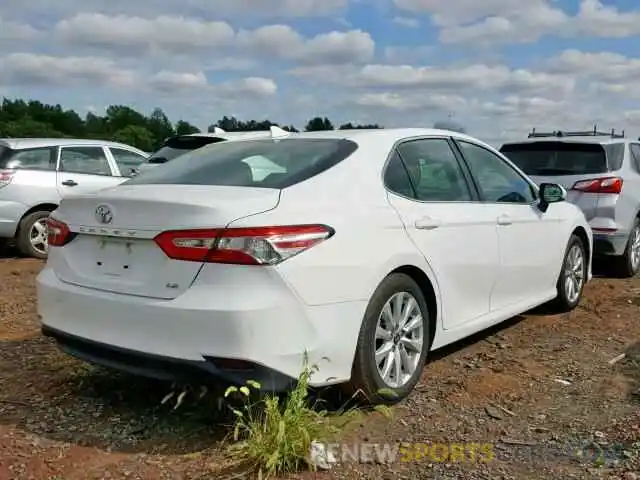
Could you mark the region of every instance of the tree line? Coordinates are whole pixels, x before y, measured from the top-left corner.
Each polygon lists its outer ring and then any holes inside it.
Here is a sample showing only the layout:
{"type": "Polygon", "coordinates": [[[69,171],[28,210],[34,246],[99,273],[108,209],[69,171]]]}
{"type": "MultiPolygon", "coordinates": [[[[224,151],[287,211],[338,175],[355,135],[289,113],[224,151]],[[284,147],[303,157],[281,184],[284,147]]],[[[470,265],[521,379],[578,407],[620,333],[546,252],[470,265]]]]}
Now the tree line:
{"type": "MultiPolygon", "coordinates": [[[[83,116],[72,109],[64,109],[60,104],[52,105],[35,100],[12,99],[4,98],[0,106],[0,137],[87,138],[115,141],[131,145],[148,152],[155,151],[167,137],[184,134],[199,133],[200,129],[185,120],[172,123],[162,109],[156,108],[148,115],[124,105],[110,105],[102,116],[90,112],[83,116]]],[[[208,132],[213,132],[216,127],[229,131],[247,131],[266,130],[273,125],[294,132],[300,131],[292,125],[283,125],[267,120],[240,120],[232,116],[225,116],[208,127],[208,132]]],[[[336,126],[326,117],[314,117],[307,122],[303,131],[335,130],[336,126]]],[[[346,123],[336,127],[343,130],[358,129],[384,128],[377,124],[360,125],[351,123],[346,123]]]]}

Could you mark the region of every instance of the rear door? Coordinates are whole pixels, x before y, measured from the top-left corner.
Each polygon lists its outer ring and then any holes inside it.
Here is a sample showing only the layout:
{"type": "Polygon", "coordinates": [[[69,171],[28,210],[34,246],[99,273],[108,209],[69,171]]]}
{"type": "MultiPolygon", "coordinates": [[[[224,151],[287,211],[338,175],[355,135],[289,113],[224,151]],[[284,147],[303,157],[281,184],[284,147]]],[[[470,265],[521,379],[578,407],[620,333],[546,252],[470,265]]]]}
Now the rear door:
{"type": "Polygon", "coordinates": [[[584,143],[569,141],[537,141],[533,142],[514,143],[503,145],[500,151],[533,180],[538,184],[545,182],[557,183],[565,187],[568,192],[567,200],[580,207],[588,221],[598,217],[598,209],[600,204],[604,205],[610,203],[610,199],[603,197],[601,193],[582,192],[571,188],[578,182],[592,180],[613,175],[609,172],[617,170],[621,167],[624,154],[624,143],[605,145],[595,143],[584,143]]]}
{"type": "Polygon", "coordinates": [[[442,298],[442,316],[444,329],[453,329],[490,313],[490,296],[498,275],[500,266],[496,220],[498,215],[494,207],[480,203],[468,175],[459,161],[448,138],[427,138],[404,142],[399,145],[385,171],[385,183],[389,191],[389,201],[399,214],[411,239],[427,260],[437,277],[442,298]]]}
{"type": "Polygon", "coordinates": [[[64,146],[59,148],[57,166],[57,189],[62,198],[72,195],[92,193],[102,189],[118,185],[123,179],[114,175],[116,171],[113,165],[109,161],[105,147],[98,145],[78,145],[76,146],[64,146]]]}

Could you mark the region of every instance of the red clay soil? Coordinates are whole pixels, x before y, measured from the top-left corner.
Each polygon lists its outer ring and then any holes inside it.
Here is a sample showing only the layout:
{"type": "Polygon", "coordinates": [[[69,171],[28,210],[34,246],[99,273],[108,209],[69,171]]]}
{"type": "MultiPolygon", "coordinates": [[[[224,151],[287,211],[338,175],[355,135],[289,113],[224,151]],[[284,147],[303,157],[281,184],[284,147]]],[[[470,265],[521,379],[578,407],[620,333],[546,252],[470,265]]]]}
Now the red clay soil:
{"type": "MultiPolygon", "coordinates": [[[[538,311],[510,321],[500,328],[433,355],[416,392],[394,409],[391,421],[376,413],[363,418],[348,435],[348,442],[430,444],[490,444],[495,459],[489,462],[471,462],[467,453],[463,460],[450,461],[428,453],[418,461],[383,464],[343,463],[326,472],[301,474],[300,478],[383,479],[577,479],[600,478],[633,480],[640,478],[640,281],[597,278],[588,287],[580,307],[568,315],[548,315],[538,311]]],[[[7,254],[0,261],[0,480],[185,479],[222,479],[228,462],[223,454],[223,440],[229,431],[218,422],[215,406],[208,402],[188,403],[176,411],[160,403],[168,386],[87,366],[61,354],[52,342],[41,337],[35,310],[34,278],[42,265],[41,261],[13,258],[7,254]]]]}

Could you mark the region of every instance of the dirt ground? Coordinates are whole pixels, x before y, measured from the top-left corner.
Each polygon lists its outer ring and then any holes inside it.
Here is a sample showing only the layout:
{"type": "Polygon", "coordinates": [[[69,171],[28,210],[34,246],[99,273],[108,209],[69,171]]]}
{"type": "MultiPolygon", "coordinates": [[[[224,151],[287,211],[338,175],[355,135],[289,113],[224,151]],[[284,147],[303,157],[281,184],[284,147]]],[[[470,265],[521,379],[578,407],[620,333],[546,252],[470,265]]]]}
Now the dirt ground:
{"type": "MultiPolygon", "coordinates": [[[[640,280],[596,279],[589,285],[579,308],[567,315],[551,316],[538,311],[512,320],[497,329],[433,355],[415,394],[395,408],[391,421],[376,413],[361,419],[345,436],[347,442],[389,443],[490,444],[495,459],[490,462],[471,461],[468,455],[459,461],[443,461],[432,454],[416,461],[387,464],[344,463],[327,472],[301,475],[305,478],[422,479],[572,479],[601,478],[640,479],[640,280]]],[[[86,366],[59,353],[53,343],[41,337],[35,310],[34,278],[42,265],[40,261],[13,258],[8,251],[0,258],[0,480],[183,479],[220,479],[225,477],[221,442],[227,431],[216,419],[215,409],[209,403],[187,404],[175,411],[159,402],[167,392],[167,386],[86,366]]]]}

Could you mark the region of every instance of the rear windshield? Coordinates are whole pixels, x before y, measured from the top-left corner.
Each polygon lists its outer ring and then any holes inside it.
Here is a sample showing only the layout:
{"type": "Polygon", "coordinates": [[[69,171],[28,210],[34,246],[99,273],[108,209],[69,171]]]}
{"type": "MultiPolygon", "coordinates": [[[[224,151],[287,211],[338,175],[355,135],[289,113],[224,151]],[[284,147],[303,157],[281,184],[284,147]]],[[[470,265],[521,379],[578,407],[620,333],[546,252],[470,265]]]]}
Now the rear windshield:
{"type": "Polygon", "coordinates": [[[611,165],[620,162],[624,151],[624,144],[607,145],[605,151],[605,146],[593,143],[551,142],[530,142],[532,143],[510,144],[503,145],[500,150],[509,159],[528,175],[535,176],[573,175],[606,173],[611,165]]]}
{"type": "Polygon", "coordinates": [[[150,156],[148,162],[151,163],[164,163],[192,150],[200,148],[210,144],[224,141],[224,138],[214,137],[186,136],[180,136],[168,139],[161,148],[150,156]]]}
{"type": "Polygon", "coordinates": [[[130,180],[125,184],[177,184],[200,185],[218,185],[282,189],[310,178],[330,168],[345,159],[357,150],[357,143],[342,139],[298,139],[265,139],[227,142],[193,151],[130,180]]]}

